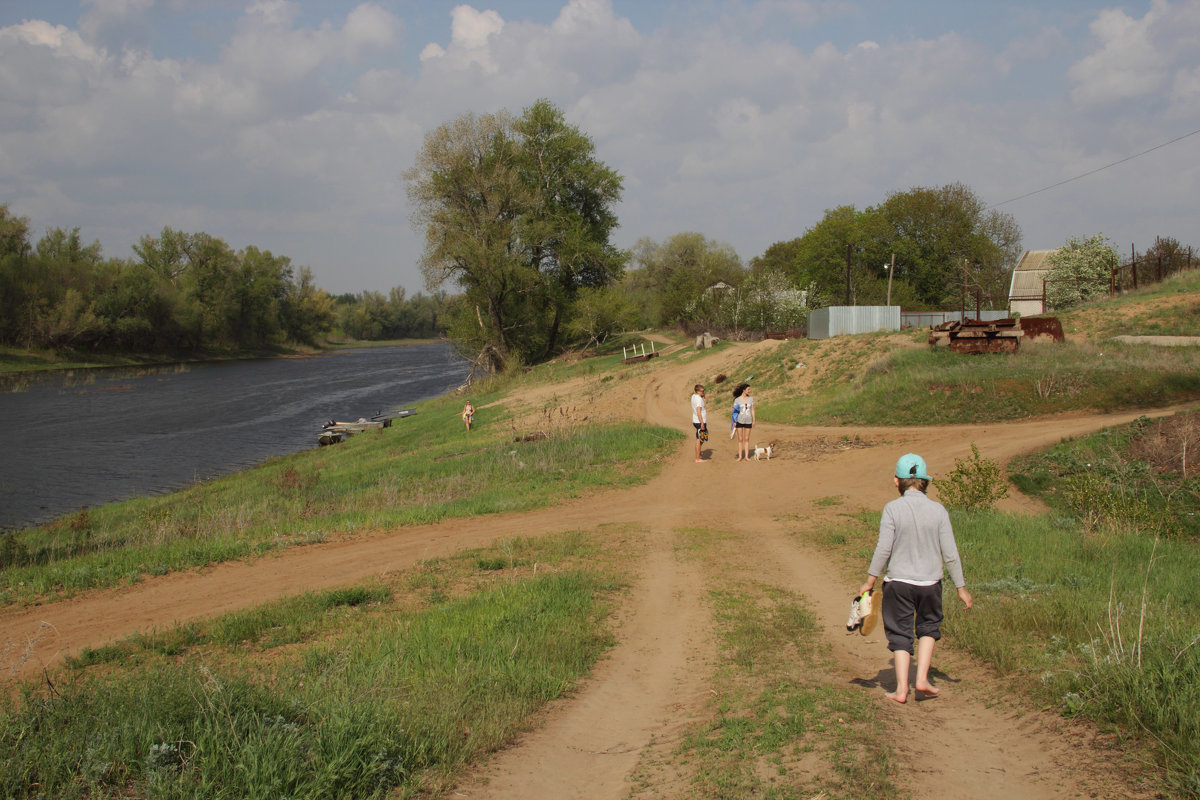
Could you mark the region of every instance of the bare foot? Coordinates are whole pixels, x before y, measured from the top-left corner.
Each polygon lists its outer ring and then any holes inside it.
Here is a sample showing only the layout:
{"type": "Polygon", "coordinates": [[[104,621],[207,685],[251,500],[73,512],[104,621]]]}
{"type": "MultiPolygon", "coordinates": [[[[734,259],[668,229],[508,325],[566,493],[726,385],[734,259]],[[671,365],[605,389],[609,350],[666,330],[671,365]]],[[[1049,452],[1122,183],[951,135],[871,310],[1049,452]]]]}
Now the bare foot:
{"type": "Polygon", "coordinates": [[[939,694],[939,690],[930,686],[917,686],[915,690],[930,698],[936,698],[939,694]]]}
{"type": "Polygon", "coordinates": [[[896,692],[891,692],[884,694],[887,698],[901,704],[906,703],[907,698],[907,694],[902,694],[898,691],[896,692]]]}
{"type": "Polygon", "coordinates": [[[708,463],[706,460],[702,459],[695,459],[695,463],[708,463]]]}

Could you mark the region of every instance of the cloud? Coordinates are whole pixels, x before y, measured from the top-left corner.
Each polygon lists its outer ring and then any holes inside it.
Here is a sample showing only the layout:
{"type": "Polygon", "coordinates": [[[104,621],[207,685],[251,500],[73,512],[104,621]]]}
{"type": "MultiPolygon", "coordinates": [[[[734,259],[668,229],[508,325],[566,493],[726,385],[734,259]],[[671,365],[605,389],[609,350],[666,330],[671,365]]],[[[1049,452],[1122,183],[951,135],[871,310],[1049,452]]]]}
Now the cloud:
{"type": "MultiPolygon", "coordinates": [[[[618,245],[692,230],[731,244],[745,260],[812,227],[828,207],[878,204],[890,191],[962,181],[993,203],[1116,161],[1200,125],[1200,0],[1155,0],[1140,17],[1117,9],[1080,17],[1040,11],[999,34],[984,23],[977,28],[854,3],[771,0],[655,7],[651,26],[638,6],[622,17],[608,0],[566,0],[536,20],[493,7],[447,6],[433,32],[390,12],[385,2],[363,2],[333,16],[316,0],[255,0],[224,16],[191,16],[192,3],[95,0],[75,27],[32,21],[0,27],[0,193],[17,213],[101,237],[111,254],[125,255],[137,237],[169,226],[221,236],[234,247],[256,244],[313,267],[319,283],[336,292],[422,285],[415,266],[424,236],[409,226],[402,173],[413,164],[426,132],[464,112],[519,111],[545,96],[595,141],[598,156],[625,178],[618,245]],[[217,45],[202,52],[172,49],[163,30],[136,28],[164,17],[178,30],[203,28],[217,45]]],[[[1100,173],[1078,194],[1058,192],[1011,207],[1038,246],[1052,246],[1070,235],[1142,224],[1141,207],[1192,207],[1187,193],[1200,176],[1181,150],[1164,150],[1128,168],[1100,173]]],[[[1157,233],[1187,237],[1170,225],[1182,212],[1156,212],[1157,233]]]]}
{"type": "Polygon", "coordinates": [[[463,68],[476,64],[487,74],[493,74],[499,69],[489,47],[489,39],[503,31],[505,23],[502,17],[493,10],[479,11],[468,5],[459,5],[452,10],[451,41],[448,50],[434,43],[427,45],[421,54],[422,61],[447,60],[451,68],[463,68]]]}
{"type": "Polygon", "coordinates": [[[1102,108],[1123,101],[1135,100],[1156,103],[1167,99],[1175,104],[1173,116],[1187,115],[1179,104],[1192,102],[1196,54],[1200,44],[1200,2],[1193,0],[1172,3],[1167,0],[1154,0],[1144,16],[1135,19],[1119,8],[1101,11],[1089,27],[1094,43],[1091,51],[1070,68],[1067,75],[1073,83],[1071,98],[1078,106],[1102,108]]]}

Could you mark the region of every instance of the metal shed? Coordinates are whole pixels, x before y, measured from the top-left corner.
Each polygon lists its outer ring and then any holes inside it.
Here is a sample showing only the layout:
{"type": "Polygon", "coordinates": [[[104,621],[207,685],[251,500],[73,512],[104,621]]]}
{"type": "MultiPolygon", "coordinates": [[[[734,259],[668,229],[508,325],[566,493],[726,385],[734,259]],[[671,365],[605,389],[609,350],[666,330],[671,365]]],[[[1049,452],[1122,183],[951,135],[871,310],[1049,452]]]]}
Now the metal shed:
{"type": "Polygon", "coordinates": [[[808,339],[823,339],[843,335],[867,333],[881,330],[892,331],[900,331],[900,306],[830,306],[813,310],[808,318],[808,339]]]}

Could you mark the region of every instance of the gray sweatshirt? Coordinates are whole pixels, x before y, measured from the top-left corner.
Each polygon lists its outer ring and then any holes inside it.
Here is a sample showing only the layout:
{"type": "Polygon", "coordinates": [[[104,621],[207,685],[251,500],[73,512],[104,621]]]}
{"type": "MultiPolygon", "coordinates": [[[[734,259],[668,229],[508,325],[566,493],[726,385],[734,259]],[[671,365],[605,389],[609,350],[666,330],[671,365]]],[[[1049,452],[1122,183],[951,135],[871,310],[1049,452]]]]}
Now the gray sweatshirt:
{"type": "Polygon", "coordinates": [[[885,568],[890,579],[924,582],[940,580],[943,576],[943,562],[956,587],[963,587],[965,583],[961,564],[948,514],[943,506],[916,489],[909,489],[903,496],[888,503],[883,510],[878,541],[869,569],[869,575],[882,576],[885,568]]]}

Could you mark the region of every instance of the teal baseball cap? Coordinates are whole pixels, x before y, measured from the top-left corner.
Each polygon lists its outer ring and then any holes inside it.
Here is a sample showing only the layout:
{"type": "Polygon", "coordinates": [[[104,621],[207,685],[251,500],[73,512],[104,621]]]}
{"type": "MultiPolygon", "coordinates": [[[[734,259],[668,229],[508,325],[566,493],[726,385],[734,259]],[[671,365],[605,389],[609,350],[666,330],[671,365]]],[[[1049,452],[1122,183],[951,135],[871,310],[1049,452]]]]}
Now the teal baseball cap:
{"type": "Polygon", "coordinates": [[[903,478],[914,478],[926,480],[932,480],[928,474],[926,464],[923,458],[911,452],[900,457],[897,463],[895,473],[896,477],[903,478]]]}

